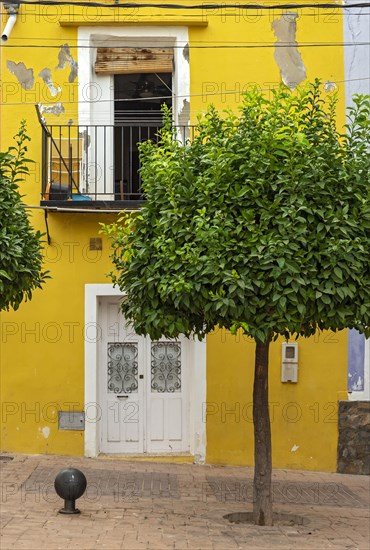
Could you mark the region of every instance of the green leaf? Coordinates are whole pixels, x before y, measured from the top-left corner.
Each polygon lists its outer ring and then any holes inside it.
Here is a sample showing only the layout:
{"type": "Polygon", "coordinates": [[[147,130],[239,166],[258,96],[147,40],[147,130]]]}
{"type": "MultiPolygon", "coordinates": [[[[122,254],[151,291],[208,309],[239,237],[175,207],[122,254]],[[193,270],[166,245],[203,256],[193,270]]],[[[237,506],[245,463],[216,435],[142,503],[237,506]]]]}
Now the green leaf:
{"type": "Polygon", "coordinates": [[[5,278],[9,280],[12,280],[11,276],[6,272],[4,270],[0,270],[0,276],[5,278]]]}
{"type": "Polygon", "coordinates": [[[334,272],[338,279],[341,280],[342,280],[343,276],[342,270],[338,267],[336,267],[338,266],[334,267],[334,272]]]}

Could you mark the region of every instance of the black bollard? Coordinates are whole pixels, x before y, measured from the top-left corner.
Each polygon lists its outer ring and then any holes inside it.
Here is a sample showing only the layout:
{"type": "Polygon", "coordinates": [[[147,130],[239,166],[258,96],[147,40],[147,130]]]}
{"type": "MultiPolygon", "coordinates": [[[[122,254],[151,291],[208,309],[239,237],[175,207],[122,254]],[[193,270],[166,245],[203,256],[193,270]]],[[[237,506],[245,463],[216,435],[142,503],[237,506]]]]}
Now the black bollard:
{"type": "Polygon", "coordinates": [[[83,495],[86,489],[87,483],[86,477],[80,470],[72,468],[60,470],[55,479],[54,486],[57,494],[64,500],[64,508],[60,509],[58,513],[67,514],[78,514],[81,512],[75,506],[75,501],[83,495]]]}

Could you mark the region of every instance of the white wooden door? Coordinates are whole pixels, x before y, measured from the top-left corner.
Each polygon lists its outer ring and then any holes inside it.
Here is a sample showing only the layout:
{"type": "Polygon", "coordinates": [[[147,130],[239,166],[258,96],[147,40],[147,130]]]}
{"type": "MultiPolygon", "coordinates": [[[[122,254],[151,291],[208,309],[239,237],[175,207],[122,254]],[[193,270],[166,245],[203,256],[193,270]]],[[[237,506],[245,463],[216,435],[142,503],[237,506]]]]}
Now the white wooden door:
{"type": "Polygon", "coordinates": [[[100,314],[102,335],[99,355],[101,419],[101,452],[108,453],[134,454],[151,453],[176,453],[189,451],[188,408],[186,376],[187,341],[184,337],[174,340],[162,339],[156,342],[136,334],[126,323],[119,311],[119,298],[107,298],[100,301],[100,314]]]}
{"type": "Polygon", "coordinates": [[[150,374],[147,378],[146,391],[147,414],[146,431],[146,448],[148,453],[176,453],[189,451],[187,428],[186,387],[185,373],[186,353],[186,342],[184,337],[173,341],[162,339],[156,343],[149,340],[147,347],[148,358],[147,363],[150,368],[150,374]]]}

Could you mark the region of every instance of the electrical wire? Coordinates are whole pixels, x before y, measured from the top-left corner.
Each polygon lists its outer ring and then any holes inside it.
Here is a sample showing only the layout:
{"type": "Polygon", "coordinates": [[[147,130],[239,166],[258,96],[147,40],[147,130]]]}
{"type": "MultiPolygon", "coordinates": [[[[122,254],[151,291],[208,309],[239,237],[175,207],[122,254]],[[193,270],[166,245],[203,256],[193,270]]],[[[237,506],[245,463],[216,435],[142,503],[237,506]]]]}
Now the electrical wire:
{"type": "MultiPolygon", "coordinates": [[[[191,48],[197,44],[201,45],[206,44],[216,44],[257,45],[263,44],[275,47],[276,43],[274,42],[263,41],[259,42],[255,41],[227,40],[193,40],[190,45],[188,40],[178,40],[173,45],[169,43],[169,47],[175,49],[183,49],[184,46],[191,48]]],[[[95,49],[98,47],[111,48],[109,49],[123,48],[122,44],[114,46],[105,45],[110,41],[104,38],[104,46],[100,46],[96,44],[90,44],[91,40],[89,39],[84,39],[78,40],[78,44],[70,46],[71,39],[68,39],[68,44],[71,49],[95,49]],[[88,43],[85,45],[80,43],[84,41],[88,43]]],[[[315,45],[319,46],[324,45],[332,45],[343,46],[364,44],[368,46],[368,42],[361,43],[359,42],[307,42],[301,41],[294,45],[294,47],[298,47],[301,45],[315,45]]],[[[157,42],[152,45],[148,46],[148,40],[145,36],[145,46],[139,46],[137,41],[131,44],[126,41],[129,37],[125,37],[125,44],[124,47],[132,48],[143,47],[149,47],[152,49],[163,49],[164,45],[158,45],[157,42]]],[[[32,44],[33,47],[42,48],[61,48],[61,38],[44,38],[39,40],[42,42],[46,40],[57,41],[58,45],[32,44]]],[[[38,37],[22,37],[13,39],[16,41],[19,40],[26,40],[28,44],[17,44],[12,46],[18,48],[31,46],[29,40],[38,40],[38,37]]],[[[285,47],[292,46],[292,42],[280,43],[285,47]]],[[[111,35],[112,43],[116,41],[117,36],[111,35]]]]}
{"type": "MultiPolygon", "coordinates": [[[[235,18],[250,17],[254,19],[264,17],[272,17],[276,14],[268,13],[259,13],[256,15],[247,16],[242,14],[243,8],[238,9],[236,13],[227,13],[227,10],[236,8],[230,8],[225,4],[223,13],[208,13],[206,18],[235,18]]],[[[45,14],[43,9],[38,12],[21,12],[22,17],[36,17],[42,15],[49,17],[52,16],[59,16],[61,17],[72,16],[76,18],[82,18],[86,16],[86,12],[77,13],[73,10],[65,13],[61,11],[48,11],[45,14]]],[[[118,15],[126,18],[122,20],[117,19],[117,23],[124,21],[128,21],[130,17],[136,20],[153,18],[157,17],[166,18],[171,18],[175,17],[175,14],[154,13],[146,14],[148,15],[135,13],[131,14],[118,14],[118,15]]],[[[298,16],[302,17],[323,17],[325,18],[331,16],[338,15],[342,8],[339,6],[333,6],[333,12],[324,14],[312,13],[303,13],[298,16]]],[[[370,12],[357,12],[349,11],[345,16],[355,16],[370,15],[370,12]]],[[[99,13],[98,17],[102,19],[112,19],[112,13],[99,13]]],[[[199,14],[187,14],[186,18],[199,18],[199,14]]],[[[287,15],[282,8],[276,7],[276,11],[282,11],[284,15],[287,15]]],[[[9,15],[7,11],[0,11],[0,15],[9,15]]],[[[260,9],[254,9],[258,12],[260,9]]],[[[180,19],[183,16],[179,15],[180,19]]],[[[347,7],[344,8],[346,11],[347,7]]]]}
{"type": "MultiPolygon", "coordinates": [[[[130,9],[134,8],[141,9],[147,8],[170,9],[193,10],[207,10],[205,11],[225,9],[226,4],[197,4],[193,5],[177,4],[143,3],[128,2],[118,3],[108,3],[92,1],[84,1],[78,0],[74,2],[66,0],[54,1],[56,0],[14,0],[13,4],[18,5],[58,6],[69,6],[92,7],[122,9],[130,9]]],[[[321,9],[330,9],[334,8],[345,9],[352,9],[357,8],[370,7],[370,2],[362,2],[360,3],[346,4],[324,3],[320,4],[316,3],[306,3],[296,4],[288,3],[286,4],[282,3],[274,5],[252,4],[233,4],[227,5],[227,8],[251,10],[254,9],[268,10],[281,9],[295,9],[299,8],[306,9],[314,8],[321,9]]],[[[12,4],[11,0],[0,0],[0,4],[12,4]]]]}
{"type": "MultiPolygon", "coordinates": [[[[245,43],[225,44],[223,43],[214,45],[214,43],[207,45],[189,45],[189,49],[255,49],[278,48],[324,47],[349,47],[366,46],[370,45],[370,42],[327,42],[307,43],[301,42],[293,44],[291,43],[272,43],[263,42],[259,43],[245,43]]],[[[8,48],[18,48],[52,49],[60,49],[61,45],[40,45],[36,44],[18,45],[10,44],[3,47],[8,48]]],[[[80,49],[96,49],[97,45],[81,45],[73,47],[80,49]]],[[[153,49],[163,49],[162,45],[155,45],[151,46],[145,45],[153,49]]],[[[111,49],[122,48],[122,45],[118,46],[103,46],[111,49]]],[[[181,49],[185,46],[171,45],[171,48],[176,49],[181,49]]],[[[127,44],[125,42],[125,47],[137,47],[137,43],[133,45],[127,44]]]]}
{"type": "MultiPolygon", "coordinates": [[[[168,99],[168,96],[155,96],[148,98],[120,99],[116,98],[112,99],[98,99],[90,100],[86,99],[82,100],[66,101],[62,101],[63,105],[67,104],[71,104],[75,105],[80,104],[107,103],[123,102],[126,103],[142,101],[151,101],[164,99],[168,99]]],[[[229,91],[223,90],[215,92],[206,92],[195,94],[195,93],[184,95],[176,95],[176,99],[185,99],[189,100],[193,97],[204,97],[222,95],[242,95],[243,90],[234,89],[229,91]]],[[[322,82],[324,86],[327,82],[334,85],[342,83],[365,81],[370,81],[370,76],[366,77],[322,82]]],[[[27,105],[34,107],[36,102],[0,102],[0,105],[4,106],[27,105]]],[[[76,111],[69,110],[71,111],[64,111],[63,114],[65,116],[71,113],[75,115],[76,111]]],[[[271,87],[267,88],[257,88],[261,91],[270,91],[271,87]]],[[[32,90],[29,90],[24,93],[33,94],[32,90]]],[[[50,103],[50,102],[45,105],[55,105],[55,103],[50,103]]],[[[258,87],[257,83],[251,83],[258,87]]],[[[53,113],[44,113],[48,115],[53,113]]],[[[280,85],[276,82],[276,86],[280,85]]],[[[98,114],[104,114],[103,112],[98,114]]]]}

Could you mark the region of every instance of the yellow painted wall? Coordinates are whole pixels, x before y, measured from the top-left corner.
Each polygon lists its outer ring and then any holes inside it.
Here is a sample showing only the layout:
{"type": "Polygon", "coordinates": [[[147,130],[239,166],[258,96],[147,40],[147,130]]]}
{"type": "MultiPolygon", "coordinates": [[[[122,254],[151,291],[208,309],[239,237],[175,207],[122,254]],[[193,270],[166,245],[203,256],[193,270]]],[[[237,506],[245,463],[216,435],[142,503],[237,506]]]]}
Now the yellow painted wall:
{"type": "MultiPolygon", "coordinates": [[[[299,359],[298,383],[281,383],[281,339],[271,345],[269,371],[269,397],[272,434],[273,466],[277,468],[285,468],[330,471],[336,471],[337,427],[338,423],[337,404],[339,399],[347,399],[347,331],[337,333],[325,332],[308,339],[298,339],[299,359]]],[[[252,401],[255,347],[253,340],[238,333],[236,337],[223,329],[218,329],[207,339],[207,402],[205,414],[207,425],[207,461],[213,463],[243,465],[253,465],[253,440],[252,401]]]]}
{"type": "MultiPolygon", "coordinates": [[[[190,43],[197,47],[190,50],[191,76],[191,92],[196,95],[191,99],[191,110],[193,115],[205,110],[209,103],[213,103],[219,108],[235,108],[240,101],[243,90],[256,86],[267,92],[280,82],[280,73],[274,58],[274,46],[276,38],[271,26],[273,21],[282,17],[282,13],[278,11],[270,12],[247,12],[240,10],[225,10],[219,15],[206,14],[209,24],[207,28],[190,28],[190,43]],[[214,50],[204,49],[205,45],[215,46],[214,50]],[[229,45],[226,49],[220,48],[223,44],[229,45]],[[239,46],[236,50],[233,45],[239,46]]],[[[343,51],[341,46],[316,48],[303,45],[313,43],[339,44],[343,42],[342,19],[339,13],[331,18],[321,13],[314,14],[308,10],[298,10],[297,29],[297,40],[302,46],[298,48],[307,71],[307,80],[318,78],[336,82],[340,101],[338,111],[340,124],[344,123],[344,82],[343,51]]]]}
{"type": "MultiPolygon", "coordinates": [[[[1,340],[0,360],[1,366],[1,391],[2,411],[1,448],[10,451],[40,453],[83,454],[83,431],[58,431],[58,411],[82,411],[84,406],[84,338],[94,338],[93,328],[84,325],[84,285],[91,283],[109,283],[105,273],[111,270],[108,241],[103,238],[103,251],[89,251],[89,239],[99,236],[98,221],[107,223],[115,220],[115,215],[73,214],[57,213],[49,215],[49,227],[52,244],[45,248],[45,268],[49,270],[51,278],[43,291],[37,290],[31,302],[22,304],[17,312],[0,312],[1,340]]],[[[34,216],[34,224],[43,227],[43,214],[39,210],[34,216]]]]}
{"type": "MultiPolygon", "coordinates": [[[[26,119],[31,141],[28,154],[36,162],[22,189],[26,205],[39,205],[41,185],[41,131],[34,105],[61,102],[66,110],[61,116],[46,115],[47,122],[56,124],[77,123],[78,80],[69,83],[70,66],[57,70],[59,47],[68,43],[73,58],[77,60],[77,24],[113,23],[120,25],[167,24],[170,19],[179,25],[187,25],[190,19],[205,26],[189,24],[191,121],[212,102],[219,108],[236,108],[244,88],[256,84],[266,90],[280,82],[279,70],[274,58],[275,36],[271,27],[274,18],[281,18],[281,12],[247,12],[224,9],[220,12],[139,10],[113,12],[76,7],[22,6],[9,41],[0,48],[0,66],[2,77],[0,111],[0,150],[10,145],[22,119],[26,119]],[[33,70],[34,82],[32,89],[24,89],[7,67],[7,61],[20,62],[33,70]],[[39,75],[45,67],[50,68],[53,84],[62,90],[53,97],[39,75]],[[222,45],[232,46],[237,42],[238,48],[218,48],[222,45]]],[[[22,305],[18,312],[0,313],[1,332],[0,345],[2,417],[2,449],[8,451],[77,454],[83,454],[83,432],[58,431],[56,409],[68,410],[68,402],[76,403],[75,411],[83,404],[83,339],[84,287],[85,283],[110,283],[104,274],[109,271],[108,246],[104,239],[102,257],[87,249],[89,238],[98,236],[99,222],[113,220],[114,215],[76,214],[48,214],[52,246],[46,248],[46,266],[52,277],[42,291],[37,291],[32,301],[22,305]]],[[[275,466],[329,470],[335,469],[337,431],[330,406],[346,388],[346,338],[342,333],[335,342],[300,341],[300,369],[298,385],[283,385],[280,381],[280,344],[275,344],[271,349],[270,394],[275,413],[272,423],[275,466]],[[293,408],[283,408],[294,402],[303,412],[298,422],[287,421],[283,413],[293,413],[293,408]]],[[[253,344],[235,343],[232,336],[218,333],[208,337],[207,384],[208,389],[207,462],[252,465],[252,428],[249,408],[247,421],[243,419],[243,407],[251,402],[251,389],[253,370],[253,344]],[[240,402],[240,420],[236,420],[221,407],[232,408],[240,402]]],[[[339,123],[344,122],[344,83],[343,51],[341,46],[316,48],[299,47],[309,80],[316,77],[336,82],[339,93],[339,123]]],[[[341,16],[301,10],[297,21],[297,39],[300,44],[311,42],[340,44],[343,40],[341,16]]],[[[33,210],[32,221],[35,227],[45,232],[43,211],[33,210]]]]}
{"type": "MultiPolygon", "coordinates": [[[[60,46],[68,43],[73,58],[77,61],[77,25],[101,25],[105,23],[126,26],[145,26],[154,21],[155,25],[171,23],[181,25],[188,23],[190,55],[191,119],[194,124],[197,114],[204,111],[211,101],[219,108],[236,107],[240,101],[242,90],[255,85],[267,91],[280,83],[279,69],[274,57],[276,38],[271,26],[274,20],[284,17],[281,11],[249,11],[225,8],[217,12],[197,10],[191,11],[146,9],[120,10],[98,10],[78,7],[22,6],[18,19],[8,42],[2,44],[1,53],[2,84],[1,93],[2,112],[1,147],[6,146],[17,129],[21,118],[26,118],[29,127],[35,137],[40,135],[34,104],[40,102],[46,104],[61,102],[66,110],[61,116],[46,116],[48,123],[65,124],[71,120],[77,123],[77,111],[78,81],[69,82],[70,68],[57,69],[60,46]],[[35,81],[33,88],[27,91],[20,86],[15,76],[10,73],[6,65],[7,60],[24,63],[26,67],[33,69],[35,81]],[[46,67],[50,68],[54,84],[62,90],[53,98],[49,90],[38,74],[46,67]],[[197,26],[203,22],[208,26],[197,26]],[[193,18],[194,26],[189,22],[193,18]]],[[[342,18],[340,11],[329,13],[316,9],[297,10],[297,37],[301,56],[307,72],[307,80],[319,79],[335,82],[339,93],[339,123],[344,123],[344,79],[342,18]],[[323,44],[320,48],[309,46],[316,43],[323,44]]],[[[39,149],[39,142],[30,149],[39,149]]]]}

